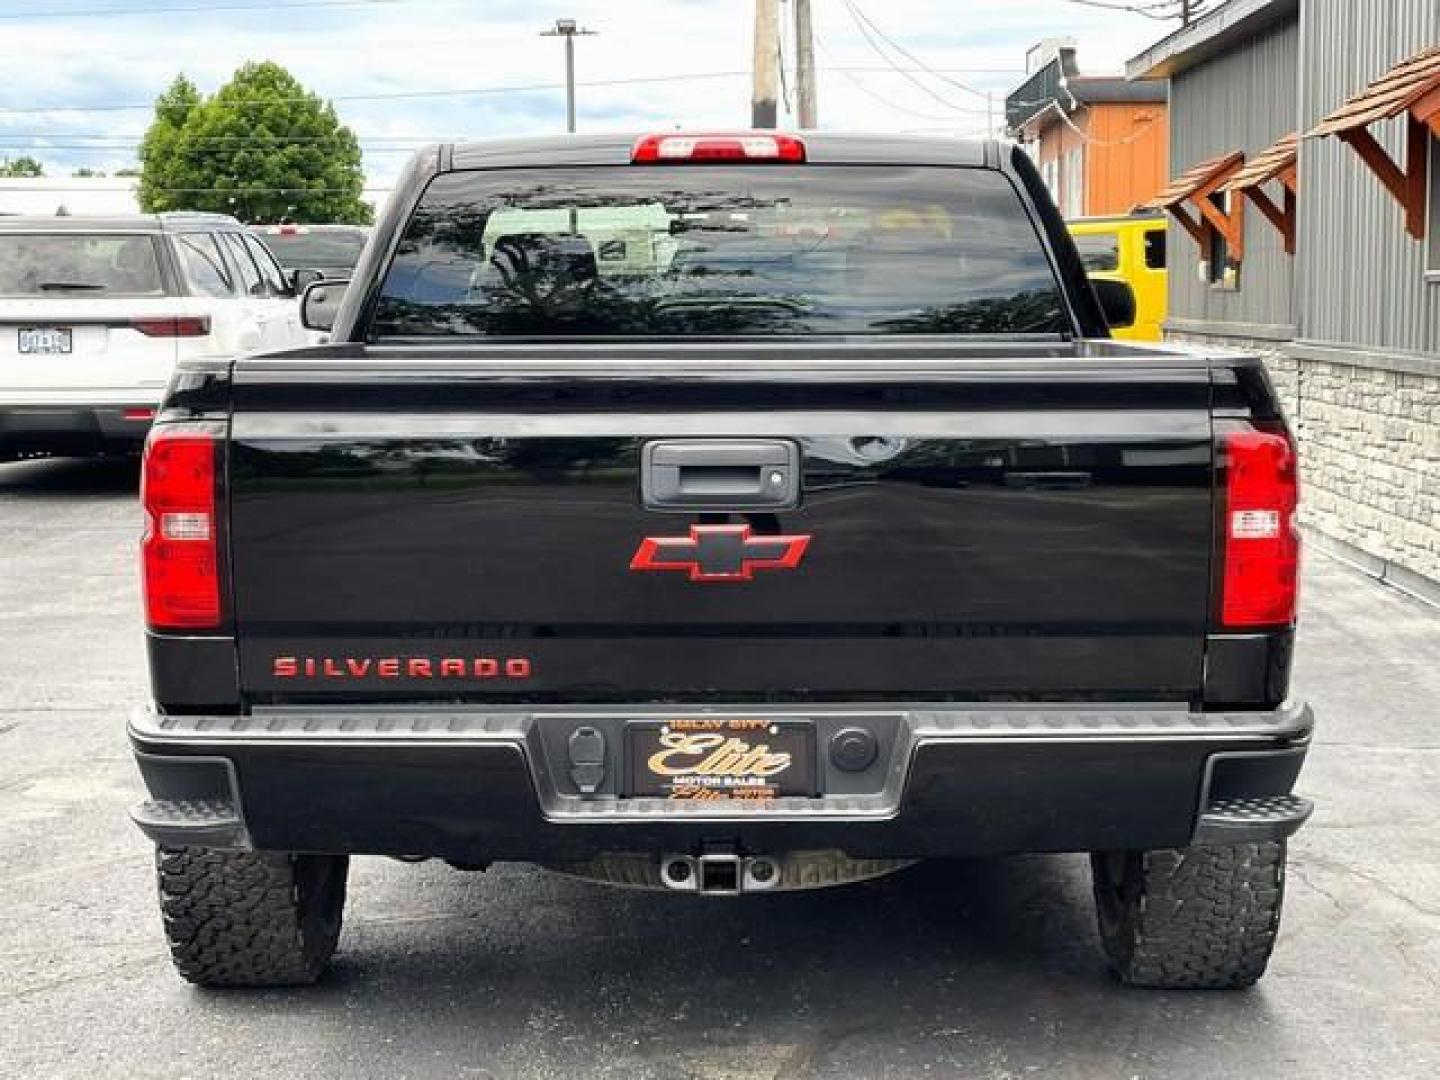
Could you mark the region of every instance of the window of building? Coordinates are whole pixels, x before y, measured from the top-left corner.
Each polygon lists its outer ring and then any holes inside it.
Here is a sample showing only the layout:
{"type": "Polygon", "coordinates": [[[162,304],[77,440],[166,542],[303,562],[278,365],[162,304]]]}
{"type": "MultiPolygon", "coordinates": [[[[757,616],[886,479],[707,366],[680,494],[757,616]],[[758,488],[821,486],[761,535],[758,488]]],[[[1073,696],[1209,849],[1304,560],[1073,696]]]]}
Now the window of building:
{"type": "Polygon", "coordinates": [[[1148,231],[1144,235],[1144,258],[1146,267],[1155,270],[1164,270],[1167,265],[1167,233],[1164,227],[1148,231]]]}
{"type": "MultiPolygon", "coordinates": [[[[1231,290],[1239,289],[1239,264],[1232,259],[1229,244],[1225,236],[1218,228],[1208,227],[1207,278],[1213,288],[1231,290]]],[[[1228,216],[1231,208],[1231,192],[1216,192],[1206,197],[1223,214],[1228,216]]]]}
{"type": "Polygon", "coordinates": [[[1041,163],[1041,172],[1042,178],[1052,198],[1058,206],[1060,202],[1060,194],[1058,161],[1054,158],[1041,163]]]}
{"type": "Polygon", "coordinates": [[[1066,218],[1076,218],[1084,215],[1084,202],[1083,149],[1077,148],[1066,154],[1064,161],[1064,200],[1062,211],[1066,218]]]}

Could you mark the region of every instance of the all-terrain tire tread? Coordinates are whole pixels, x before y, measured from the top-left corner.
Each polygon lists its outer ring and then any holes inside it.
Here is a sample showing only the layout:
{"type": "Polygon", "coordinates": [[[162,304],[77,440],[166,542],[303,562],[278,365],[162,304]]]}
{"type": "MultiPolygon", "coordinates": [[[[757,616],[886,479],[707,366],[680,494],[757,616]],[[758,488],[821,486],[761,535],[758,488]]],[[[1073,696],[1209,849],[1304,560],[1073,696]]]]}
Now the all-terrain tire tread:
{"type": "MultiPolygon", "coordinates": [[[[1107,954],[1121,981],[1138,986],[1179,989],[1230,989],[1251,986],[1263,975],[1276,940],[1282,905],[1286,852],[1285,841],[1145,851],[1138,855],[1138,888],[1108,932],[1102,919],[1102,936],[1107,954]]],[[[1095,857],[1097,904],[1103,903],[1101,858],[1095,857]]]]}
{"type": "Polygon", "coordinates": [[[337,898],[333,881],[325,895],[311,895],[301,878],[302,859],[336,858],[332,856],[295,856],[287,853],[159,847],[155,856],[162,922],[176,969],[189,982],[210,986],[290,986],[314,983],[324,971],[338,942],[345,867],[340,861],[337,898]]]}

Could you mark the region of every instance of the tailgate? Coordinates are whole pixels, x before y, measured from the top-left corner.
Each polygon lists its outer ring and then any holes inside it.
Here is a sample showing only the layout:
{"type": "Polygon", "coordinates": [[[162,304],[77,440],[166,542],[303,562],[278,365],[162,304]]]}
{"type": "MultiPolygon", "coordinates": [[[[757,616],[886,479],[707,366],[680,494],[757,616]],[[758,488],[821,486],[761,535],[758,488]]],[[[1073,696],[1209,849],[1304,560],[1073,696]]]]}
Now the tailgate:
{"type": "Polygon", "coordinates": [[[1212,533],[1210,385],[1203,359],[1002,358],[842,364],[759,347],[693,364],[503,357],[428,364],[395,358],[238,361],[229,476],[234,602],[242,687],[250,702],[368,700],[593,702],[955,700],[1186,700],[1200,697],[1212,533]],[[718,469],[695,474],[713,501],[680,509],[646,507],[641,478],[655,440],[676,441],[718,469]],[[705,457],[732,439],[795,450],[799,505],[762,506],[747,490],[747,458],[705,457]]]}

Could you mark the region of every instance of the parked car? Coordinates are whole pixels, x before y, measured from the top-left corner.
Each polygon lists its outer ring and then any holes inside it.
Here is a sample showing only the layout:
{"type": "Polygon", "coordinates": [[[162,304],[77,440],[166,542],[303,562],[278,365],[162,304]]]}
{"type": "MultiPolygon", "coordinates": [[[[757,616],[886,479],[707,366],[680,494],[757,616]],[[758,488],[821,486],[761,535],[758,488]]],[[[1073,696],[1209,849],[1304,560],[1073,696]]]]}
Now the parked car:
{"type": "Polygon", "coordinates": [[[139,448],[178,359],[205,355],[226,355],[305,344],[311,337],[301,326],[294,292],[272,255],[233,218],[205,213],[109,217],[7,217],[0,221],[0,457],[39,453],[91,453],[139,448]]]}
{"type": "Polygon", "coordinates": [[[262,239],[293,280],[295,274],[311,272],[323,279],[347,279],[353,271],[371,231],[361,226],[280,224],[250,226],[251,232],[262,239]]]}
{"type": "Polygon", "coordinates": [[[901,869],[916,859],[1049,851],[1091,852],[1102,943],[1124,981],[1171,988],[1240,987],[1261,977],[1276,937],[1288,838],[1312,809],[1292,791],[1313,730],[1311,709],[1287,697],[1296,615],[1296,450],[1258,356],[1202,355],[1108,340],[1135,312],[1126,284],[1087,280],[1073,243],[1024,151],[993,141],[741,133],[542,139],[430,149],[409,165],[347,292],[322,282],[306,290],[303,313],[334,344],[185,366],[145,452],[143,561],[153,703],[131,717],[130,734],[150,797],[134,819],[158,846],[159,894],[172,956],[185,978],[212,986],[308,983],[322,974],[339,936],[350,853],[444,859],[465,870],[517,859],[620,885],[729,896],[850,883],[901,869]]]}
{"type": "Polygon", "coordinates": [[[1167,258],[1166,223],[1164,215],[1147,214],[1071,219],[1068,226],[1087,272],[1093,279],[1123,281],[1131,287],[1136,301],[1136,318],[1131,326],[1114,329],[1112,336],[1124,340],[1161,341],[1167,306],[1167,258]]]}

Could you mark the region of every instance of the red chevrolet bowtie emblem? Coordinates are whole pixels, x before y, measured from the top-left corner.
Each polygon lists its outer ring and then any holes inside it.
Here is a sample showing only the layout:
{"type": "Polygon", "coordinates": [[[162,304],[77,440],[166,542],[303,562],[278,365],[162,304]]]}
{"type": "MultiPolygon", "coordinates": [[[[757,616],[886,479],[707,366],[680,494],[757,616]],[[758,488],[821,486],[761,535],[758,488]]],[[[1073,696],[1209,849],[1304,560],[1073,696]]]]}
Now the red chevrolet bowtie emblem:
{"type": "Polygon", "coordinates": [[[643,539],[630,564],[631,571],[687,571],[692,582],[751,582],[755,570],[788,570],[798,566],[810,542],[810,535],[752,535],[750,525],[696,525],[691,527],[689,537],[647,537],[643,539]]]}

